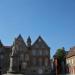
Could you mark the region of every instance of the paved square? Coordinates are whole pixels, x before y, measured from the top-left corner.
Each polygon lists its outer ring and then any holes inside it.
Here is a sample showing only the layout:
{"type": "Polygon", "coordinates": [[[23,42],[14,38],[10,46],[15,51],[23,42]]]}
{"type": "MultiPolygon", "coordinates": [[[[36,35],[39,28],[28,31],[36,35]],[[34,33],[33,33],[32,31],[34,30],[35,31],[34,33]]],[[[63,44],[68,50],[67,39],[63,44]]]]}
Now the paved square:
{"type": "Polygon", "coordinates": [[[14,74],[9,73],[5,74],[2,75],[24,75],[22,74],[14,74]]]}

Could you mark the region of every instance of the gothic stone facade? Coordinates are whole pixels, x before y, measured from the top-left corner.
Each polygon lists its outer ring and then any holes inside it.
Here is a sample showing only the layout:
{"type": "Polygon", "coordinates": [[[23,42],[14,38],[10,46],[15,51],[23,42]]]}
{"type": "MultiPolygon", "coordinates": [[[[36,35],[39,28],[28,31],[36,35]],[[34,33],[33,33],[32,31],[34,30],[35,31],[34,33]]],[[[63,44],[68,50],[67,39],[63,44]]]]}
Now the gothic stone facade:
{"type": "MultiPolygon", "coordinates": [[[[19,72],[23,73],[28,72],[43,73],[49,73],[51,69],[50,68],[50,49],[43,39],[39,36],[36,41],[32,44],[30,36],[29,38],[28,36],[27,43],[25,43],[21,35],[19,35],[14,41],[12,46],[7,48],[7,46],[4,50],[3,48],[5,54],[2,55],[6,55],[4,61],[2,62],[4,62],[6,66],[2,68],[5,68],[6,70],[6,71],[10,69],[12,69],[13,72],[19,72]],[[7,66],[7,70],[6,68],[7,66]]],[[[0,50],[3,50],[1,48],[0,46],[0,50]]],[[[3,47],[4,49],[4,46],[3,47]]]]}

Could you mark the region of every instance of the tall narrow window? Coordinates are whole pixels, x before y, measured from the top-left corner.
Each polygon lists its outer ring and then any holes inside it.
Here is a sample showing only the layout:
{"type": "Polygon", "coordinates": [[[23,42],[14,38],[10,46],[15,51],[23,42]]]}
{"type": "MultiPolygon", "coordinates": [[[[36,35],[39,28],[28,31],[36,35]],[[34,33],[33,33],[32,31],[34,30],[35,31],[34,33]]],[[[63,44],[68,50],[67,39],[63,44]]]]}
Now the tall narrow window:
{"type": "Polygon", "coordinates": [[[29,59],[29,55],[27,53],[25,56],[25,60],[28,61],[29,59]]]}
{"type": "Polygon", "coordinates": [[[36,50],[32,50],[32,55],[35,56],[36,56],[36,50]]]}
{"type": "Polygon", "coordinates": [[[45,61],[45,66],[48,66],[48,58],[46,58],[45,61]]]}
{"type": "Polygon", "coordinates": [[[42,58],[39,58],[39,66],[42,66],[42,58]]]}
{"type": "Polygon", "coordinates": [[[36,65],[36,60],[37,59],[33,58],[32,63],[34,65],[36,65]]]}
{"type": "Polygon", "coordinates": [[[46,50],[45,53],[45,55],[48,55],[48,50],[46,50]]]}
{"type": "Polygon", "coordinates": [[[39,50],[39,55],[42,56],[42,50],[39,50]]]}
{"type": "Polygon", "coordinates": [[[73,58],[72,60],[72,65],[73,63],[73,58]]]}
{"type": "Polygon", "coordinates": [[[24,55],[22,54],[21,53],[20,58],[21,61],[24,60],[24,55]]]}

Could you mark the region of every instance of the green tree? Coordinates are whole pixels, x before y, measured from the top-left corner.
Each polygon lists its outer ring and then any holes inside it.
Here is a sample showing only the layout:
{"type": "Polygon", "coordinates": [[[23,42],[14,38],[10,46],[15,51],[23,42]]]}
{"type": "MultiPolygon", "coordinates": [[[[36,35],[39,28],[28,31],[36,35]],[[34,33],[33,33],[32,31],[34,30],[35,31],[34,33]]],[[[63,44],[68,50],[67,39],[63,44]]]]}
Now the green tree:
{"type": "Polygon", "coordinates": [[[57,56],[60,62],[63,58],[63,50],[61,49],[57,49],[57,56]]]}

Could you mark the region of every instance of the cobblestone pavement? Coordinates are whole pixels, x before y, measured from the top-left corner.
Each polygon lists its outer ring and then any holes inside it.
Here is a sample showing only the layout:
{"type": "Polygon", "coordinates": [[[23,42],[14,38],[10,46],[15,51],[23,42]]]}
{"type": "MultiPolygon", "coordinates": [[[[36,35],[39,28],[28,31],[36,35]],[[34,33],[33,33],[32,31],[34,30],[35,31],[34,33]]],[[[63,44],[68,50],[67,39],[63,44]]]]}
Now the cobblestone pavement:
{"type": "MultiPolygon", "coordinates": [[[[5,75],[25,75],[23,74],[2,74],[5,75]]],[[[75,75],[75,74],[65,74],[68,75],[75,75]]],[[[51,74],[49,75],[53,75],[55,74],[51,74]]],[[[62,75],[61,73],[60,75],[62,75]]]]}
{"type": "MultiPolygon", "coordinates": [[[[6,74],[1,74],[4,75],[39,75],[37,74],[33,74],[35,73],[30,74],[32,73],[24,74],[16,74],[8,73],[6,74]]],[[[42,74],[45,75],[56,75],[53,73],[49,73],[51,74],[42,74]]],[[[41,74],[40,73],[40,75],[41,75],[41,74]]]]}
{"type": "Polygon", "coordinates": [[[9,73],[5,74],[2,75],[24,75],[22,74],[14,74],[9,73]]]}
{"type": "MultiPolygon", "coordinates": [[[[1,74],[4,75],[39,75],[37,74],[14,74],[9,73],[5,74],[1,74]]],[[[47,74],[49,75],[55,75],[53,74],[47,74]]],[[[45,75],[46,75],[46,74],[42,74],[45,75]]]]}

